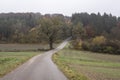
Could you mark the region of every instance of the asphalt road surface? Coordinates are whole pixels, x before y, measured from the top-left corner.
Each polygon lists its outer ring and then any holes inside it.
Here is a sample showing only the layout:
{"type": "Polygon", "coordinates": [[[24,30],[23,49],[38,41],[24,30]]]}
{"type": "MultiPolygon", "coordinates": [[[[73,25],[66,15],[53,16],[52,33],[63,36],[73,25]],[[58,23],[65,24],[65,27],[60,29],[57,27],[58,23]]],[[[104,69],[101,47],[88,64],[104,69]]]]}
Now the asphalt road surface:
{"type": "Polygon", "coordinates": [[[66,40],[62,43],[62,44],[55,49],[53,50],[51,50],[42,54],[36,56],[32,58],[28,61],[16,69],[6,75],[2,78],[0,80],[68,80],[64,75],[57,67],[54,63],[53,63],[51,58],[53,54],[57,52],[63,48],[64,48],[64,47],[68,42],[68,41],[70,38],[66,40]]]}

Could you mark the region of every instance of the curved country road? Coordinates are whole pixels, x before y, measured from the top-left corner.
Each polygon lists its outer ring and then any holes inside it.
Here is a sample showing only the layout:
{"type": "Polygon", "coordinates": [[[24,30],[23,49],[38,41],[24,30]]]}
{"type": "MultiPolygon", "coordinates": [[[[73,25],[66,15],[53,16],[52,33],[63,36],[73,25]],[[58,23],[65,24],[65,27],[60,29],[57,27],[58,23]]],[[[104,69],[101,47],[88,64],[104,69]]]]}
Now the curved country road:
{"type": "Polygon", "coordinates": [[[64,75],[57,67],[52,61],[51,58],[53,54],[57,52],[63,48],[64,48],[64,47],[68,42],[68,41],[70,38],[66,40],[60,45],[60,46],[55,49],[49,51],[44,53],[45,54],[41,54],[36,56],[32,58],[28,61],[13,71],[7,74],[7,75],[0,79],[1,80],[68,80],[64,75]]]}

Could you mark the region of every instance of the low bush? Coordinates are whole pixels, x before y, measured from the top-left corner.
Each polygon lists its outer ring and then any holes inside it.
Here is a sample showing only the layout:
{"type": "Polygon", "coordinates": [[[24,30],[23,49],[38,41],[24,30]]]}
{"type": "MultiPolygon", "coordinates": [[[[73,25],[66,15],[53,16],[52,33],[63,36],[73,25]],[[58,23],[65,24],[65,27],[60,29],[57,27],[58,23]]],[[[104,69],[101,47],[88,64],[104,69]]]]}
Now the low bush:
{"type": "Polygon", "coordinates": [[[119,45],[118,41],[112,40],[108,40],[103,36],[98,36],[94,38],[89,40],[83,40],[85,41],[78,40],[72,41],[72,44],[71,44],[74,49],[80,50],[84,50],[96,52],[103,53],[116,54],[120,54],[120,43],[119,45]]]}
{"type": "Polygon", "coordinates": [[[103,36],[95,36],[97,37],[93,38],[92,43],[94,45],[100,45],[105,43],[106,42],[106,38],[103,36]]]}
{"type": "Polygon", "coordinates": [[[76,49],[81,50],[82,48],[83,41],[81,40],[73,40],[75,41],[71,41],[71,45],[73,46],[70,47],[76,49]]]}
{"type": "Polygon", "coordinates": [[[84,41],[82,44],[82,49],[85,50],[90,50],[90,44],[89,43],[84,41]]]}

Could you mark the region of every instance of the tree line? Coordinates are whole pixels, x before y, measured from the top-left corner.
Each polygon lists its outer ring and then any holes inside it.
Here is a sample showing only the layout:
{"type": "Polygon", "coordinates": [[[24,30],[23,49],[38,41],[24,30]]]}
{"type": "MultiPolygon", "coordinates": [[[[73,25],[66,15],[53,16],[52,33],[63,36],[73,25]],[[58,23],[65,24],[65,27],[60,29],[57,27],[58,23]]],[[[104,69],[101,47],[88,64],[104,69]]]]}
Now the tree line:
{"type": "Polygon", "coordinates": [[[47,14],[43,15],[39,13],[1,13],[0,16],[0,43],[49,43],[51,49],[53,48],[53,44],[54,42],[63,40],[67,38],[68,37],[72,36],[73,41],[71,43],[71,48],[86,50],[89,50],[99,52],[113,53],[115,50],[116,54],[118,54],[120,50],[120,35],[119,37],[120,31],[120,17],[112,16],[114,15],[105,13],[102,16],[99,12],[98,14],[92,13],[91,14],[85,13],[74,13],[71,17],[62,15],[63,14],[47,14]]]}

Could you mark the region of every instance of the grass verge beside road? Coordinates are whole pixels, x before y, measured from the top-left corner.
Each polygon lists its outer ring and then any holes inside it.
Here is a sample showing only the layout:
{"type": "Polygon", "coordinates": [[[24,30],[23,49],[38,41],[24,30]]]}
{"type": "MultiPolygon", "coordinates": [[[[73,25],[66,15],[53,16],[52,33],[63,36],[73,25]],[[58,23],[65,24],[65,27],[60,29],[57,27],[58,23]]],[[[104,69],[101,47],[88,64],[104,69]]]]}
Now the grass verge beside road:
{"type": "Polygon", "coordinates": [[[63,49],[63,50],[53,55],[53,60],[65,74],[70,80],[119,80],[120,78],[120,56],[118,55],[113,55],[105,54],[95,53],[84,51],[80,51],[67,49],[63,49]]]}
{"type": "Polygon", "coordinates": [[[3,76],[17,67],[32,57],[40,53],[41,52],[0,52],[0,77],[2,77],[3,76]]]}
{"type": "Polygon", "coordinates": [[[88,80],[87,77],[86,77],[82,74],[80,73],[78,73],[74,70],[75,69],[69,66],[73,64],[66,62],[68,61],[63,60],[68,58],[63,57],[65,58],[63,59],[62,55],[63,55],[62,51],[64,50],[60,51],[59,53],[54,54],[52,58],[55,63],[57,64],[60,69],[61,70],[62,70],[65,75],[66,75],[69,80],[88,80]]]}

